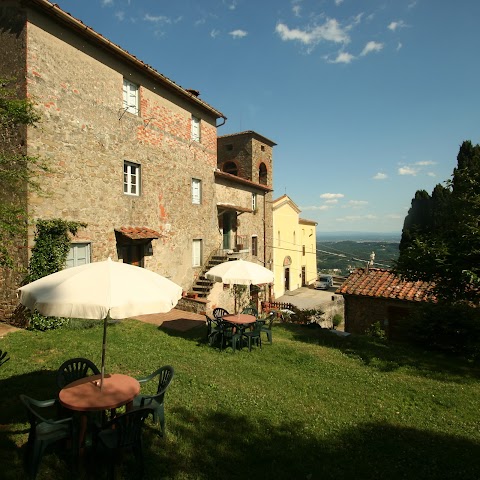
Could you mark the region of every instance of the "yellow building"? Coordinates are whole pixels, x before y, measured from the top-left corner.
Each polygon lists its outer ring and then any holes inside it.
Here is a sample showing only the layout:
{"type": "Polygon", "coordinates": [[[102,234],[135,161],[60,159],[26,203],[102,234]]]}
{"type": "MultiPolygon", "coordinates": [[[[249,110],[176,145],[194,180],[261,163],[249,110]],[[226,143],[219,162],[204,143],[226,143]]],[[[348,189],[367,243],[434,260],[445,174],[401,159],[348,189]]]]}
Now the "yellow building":
{"type": "Polygon", "coordinates": [[[287,291],[312,284],[316,280],[317,274],[316,249],[316,228],[317,222],[300,218],[301,209],[286,195],[284,195],[273,201],[273,270],[275,275],[274,292],[274,297],[277,298],[281,296],[287,291]]]}

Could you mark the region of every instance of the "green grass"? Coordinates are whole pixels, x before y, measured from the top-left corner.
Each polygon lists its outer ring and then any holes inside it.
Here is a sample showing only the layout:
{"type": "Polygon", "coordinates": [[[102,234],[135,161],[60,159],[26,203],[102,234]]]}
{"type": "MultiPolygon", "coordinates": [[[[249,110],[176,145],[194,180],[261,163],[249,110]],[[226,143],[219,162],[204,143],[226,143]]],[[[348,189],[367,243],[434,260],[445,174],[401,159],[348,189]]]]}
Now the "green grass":
{"type": "MultiPolygon", "coordinates": [[[[147,374],[166,363],[175,367],[175,377],[166,396],[167,437],[159,438],[153,425],[147,423],[144,435],[146,479],[380,479],[480,479],[480,368],[463,361],[360,337],[339,338],[328,332],[292,325],[274,325],[274,345],[264,344],[263,349],[221,352],[205,344],[203,327],[181,335],[135,321],[125,321],[108,328],[106,371],[138,376],[147,374]]],[[[65,329],[40,333],[25,331],[13,333],[0,340],[0,349],[8,351],[12,359],[0,368],[0,478],[8,480],[24,478],[22,461],[27,437],[26,417],[17,396],[23,392],[41,400],[56,396],[55,371],[64,360],[76,356],[84,356],[100,364],[102,328],[100,324],[90,329],[65,329]]],[[[54,454],[47,454],[42,461],[38,479],[106,478],[101,460],[90,461],[78,477],[68,472],[68,462],[54,454]]],[[[127,459],[120,473],[120,478],[133,478],[134,463],[127,459]]]]}

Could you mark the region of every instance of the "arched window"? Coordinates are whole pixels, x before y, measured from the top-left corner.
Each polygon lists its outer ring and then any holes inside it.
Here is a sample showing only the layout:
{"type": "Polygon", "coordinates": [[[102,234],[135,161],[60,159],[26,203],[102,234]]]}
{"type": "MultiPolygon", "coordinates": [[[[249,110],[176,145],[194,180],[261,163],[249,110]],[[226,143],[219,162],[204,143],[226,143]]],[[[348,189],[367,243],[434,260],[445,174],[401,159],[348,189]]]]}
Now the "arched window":
{"type": "Polygon", "coordinates": [[[230,174],[238,176],[238,170],[237,165],[233,162],[225,162],[223,166],[223,171],[230,174]]]}
{"type": "Polygon", "coordinates": [[[262,162],[259,167],[259,183],[263,185],[267,185],[268,177],[267,169],[266,165],[262,162]]]}

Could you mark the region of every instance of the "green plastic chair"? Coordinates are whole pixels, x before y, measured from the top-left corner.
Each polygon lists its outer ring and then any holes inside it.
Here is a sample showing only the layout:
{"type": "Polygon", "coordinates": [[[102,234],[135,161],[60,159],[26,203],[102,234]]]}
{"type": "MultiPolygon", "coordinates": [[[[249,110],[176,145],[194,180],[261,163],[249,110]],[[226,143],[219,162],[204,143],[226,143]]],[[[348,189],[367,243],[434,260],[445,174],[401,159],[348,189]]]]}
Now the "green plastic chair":
{"type": "Polygon", "coordinates": [[[150,395],[141,394],[134,398],[133,403],[133,407],[149,407],[152,411],[153,419],[156,424],[160,423],[161,429],[161,436],[163,436],[165,432],[165,424],[164,401],[165,394],[174,376],[174,370],[172,366],[167,365],[160,368],[148,376],[137,379],[141,385],[152,380],[156,377],[159,376],[159,381],[156,394],[150,395]]]}
{"type": "Polygon", "coordinates": [[[220,307],[216,307],[212,312],[215,319],[220,319],[224,316],[229,314],[229,312],[225,309],[220,307]]]}
{"type": "Polygon", "coordinates": [[[125,450],[132,450],[137,462],[137,468],[138,478],[143,478],[144,468],[142,441],[142,431],[145,420],[154,411],[148,407],[146,408],[135,408],[114,418],[106,424],[97,432],[94,445],[97,453],[101,454],[102,462],[105,456],[105,451],[109,467],[109,478],[115,479],[115,467],[125,450]]]}
{"type": "Polygon", "coordinates": [[[46,418],[45,414],[50,414],[57,411],[57,400],[55,399],[41,401],[32,398],[26,395],[20,395],[20,399],[26,408],[30,427],[26,454],[28,475],[31,479],[35,479],[37,475],[40,462],[45,450],[52,445],[59,443],[63,440],[71,440],[74,464],[76,462],[78,451],[77,441],[78,435],[73,417],[56,419],[46,418]],[[47,407],[56,407],[47,411],[47,407]],[[39,412],[44,409],[43,415],[39,412]]]}
{"type": "Polygon", "coordinates": [[[272,343],[272,328],[274,320],[276,315],[275,312],[270,312],[266,318],[267,319],[260,320],[262,323],[261,332],[266,334],[268,340],[271,345],[272,343]]]}
{"type": "Polygon", "coordinates": [[[0,366],[7,362],[9,359],[10,361],[10,357],[7,356],[7,352],[2,352],[2,350],[0,350],[0,366]]]}
{"type": "Polygon", "coordinates": [[[250,352],[251,350],[252,344],[254,343],[262,349],[261,333],[263,325],[263,322],[259,321],[256,321],[253,325],[252,329],[248,331],[243,331],[242,336],[246,338],[248,342],[248,346],[250,352]]]}
{"type": "Polygon", "coordinates": [[[73,381],[92,375],[100,374],[100,371],[96,365],[91,361],[85,358],[77,357],[79,358],[73,358],[66,361],[58,368],[56,380],[58,388],[61,389],[73,381]]]}
{"type": "Polygon", "coordinates": [[[236,351],[237,345],[241,347],[242,330],[239,325],[235,325],[225,320],[219,319],[218,324],[220,339],[220,349],[222,350],[228,346],[229,343],[234,353],[236,351]]]}
{"type": "Polygon", "coordinates": [[[206,319],[207,329],[207,340],[210,345],[214,344],[218,337],[220,332],[220,328],[218,324],[218,320],[217,319],[213,319],[207,315],[205,315],[206,319]]]}

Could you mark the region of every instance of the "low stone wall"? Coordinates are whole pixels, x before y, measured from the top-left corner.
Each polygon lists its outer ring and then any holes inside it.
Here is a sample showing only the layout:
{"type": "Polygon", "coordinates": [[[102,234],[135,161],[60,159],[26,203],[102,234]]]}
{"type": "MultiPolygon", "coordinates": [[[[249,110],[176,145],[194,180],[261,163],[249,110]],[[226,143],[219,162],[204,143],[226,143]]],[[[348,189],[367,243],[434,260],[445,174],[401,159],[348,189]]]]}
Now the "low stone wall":
{"type": "Polygon", "coordinates": [[[177,304],[176,308],[180,310],[196,313],[201,315],[205,315],[206,313],[208,301],[202,298],[196,298],[182,297],[177,304]]]}

